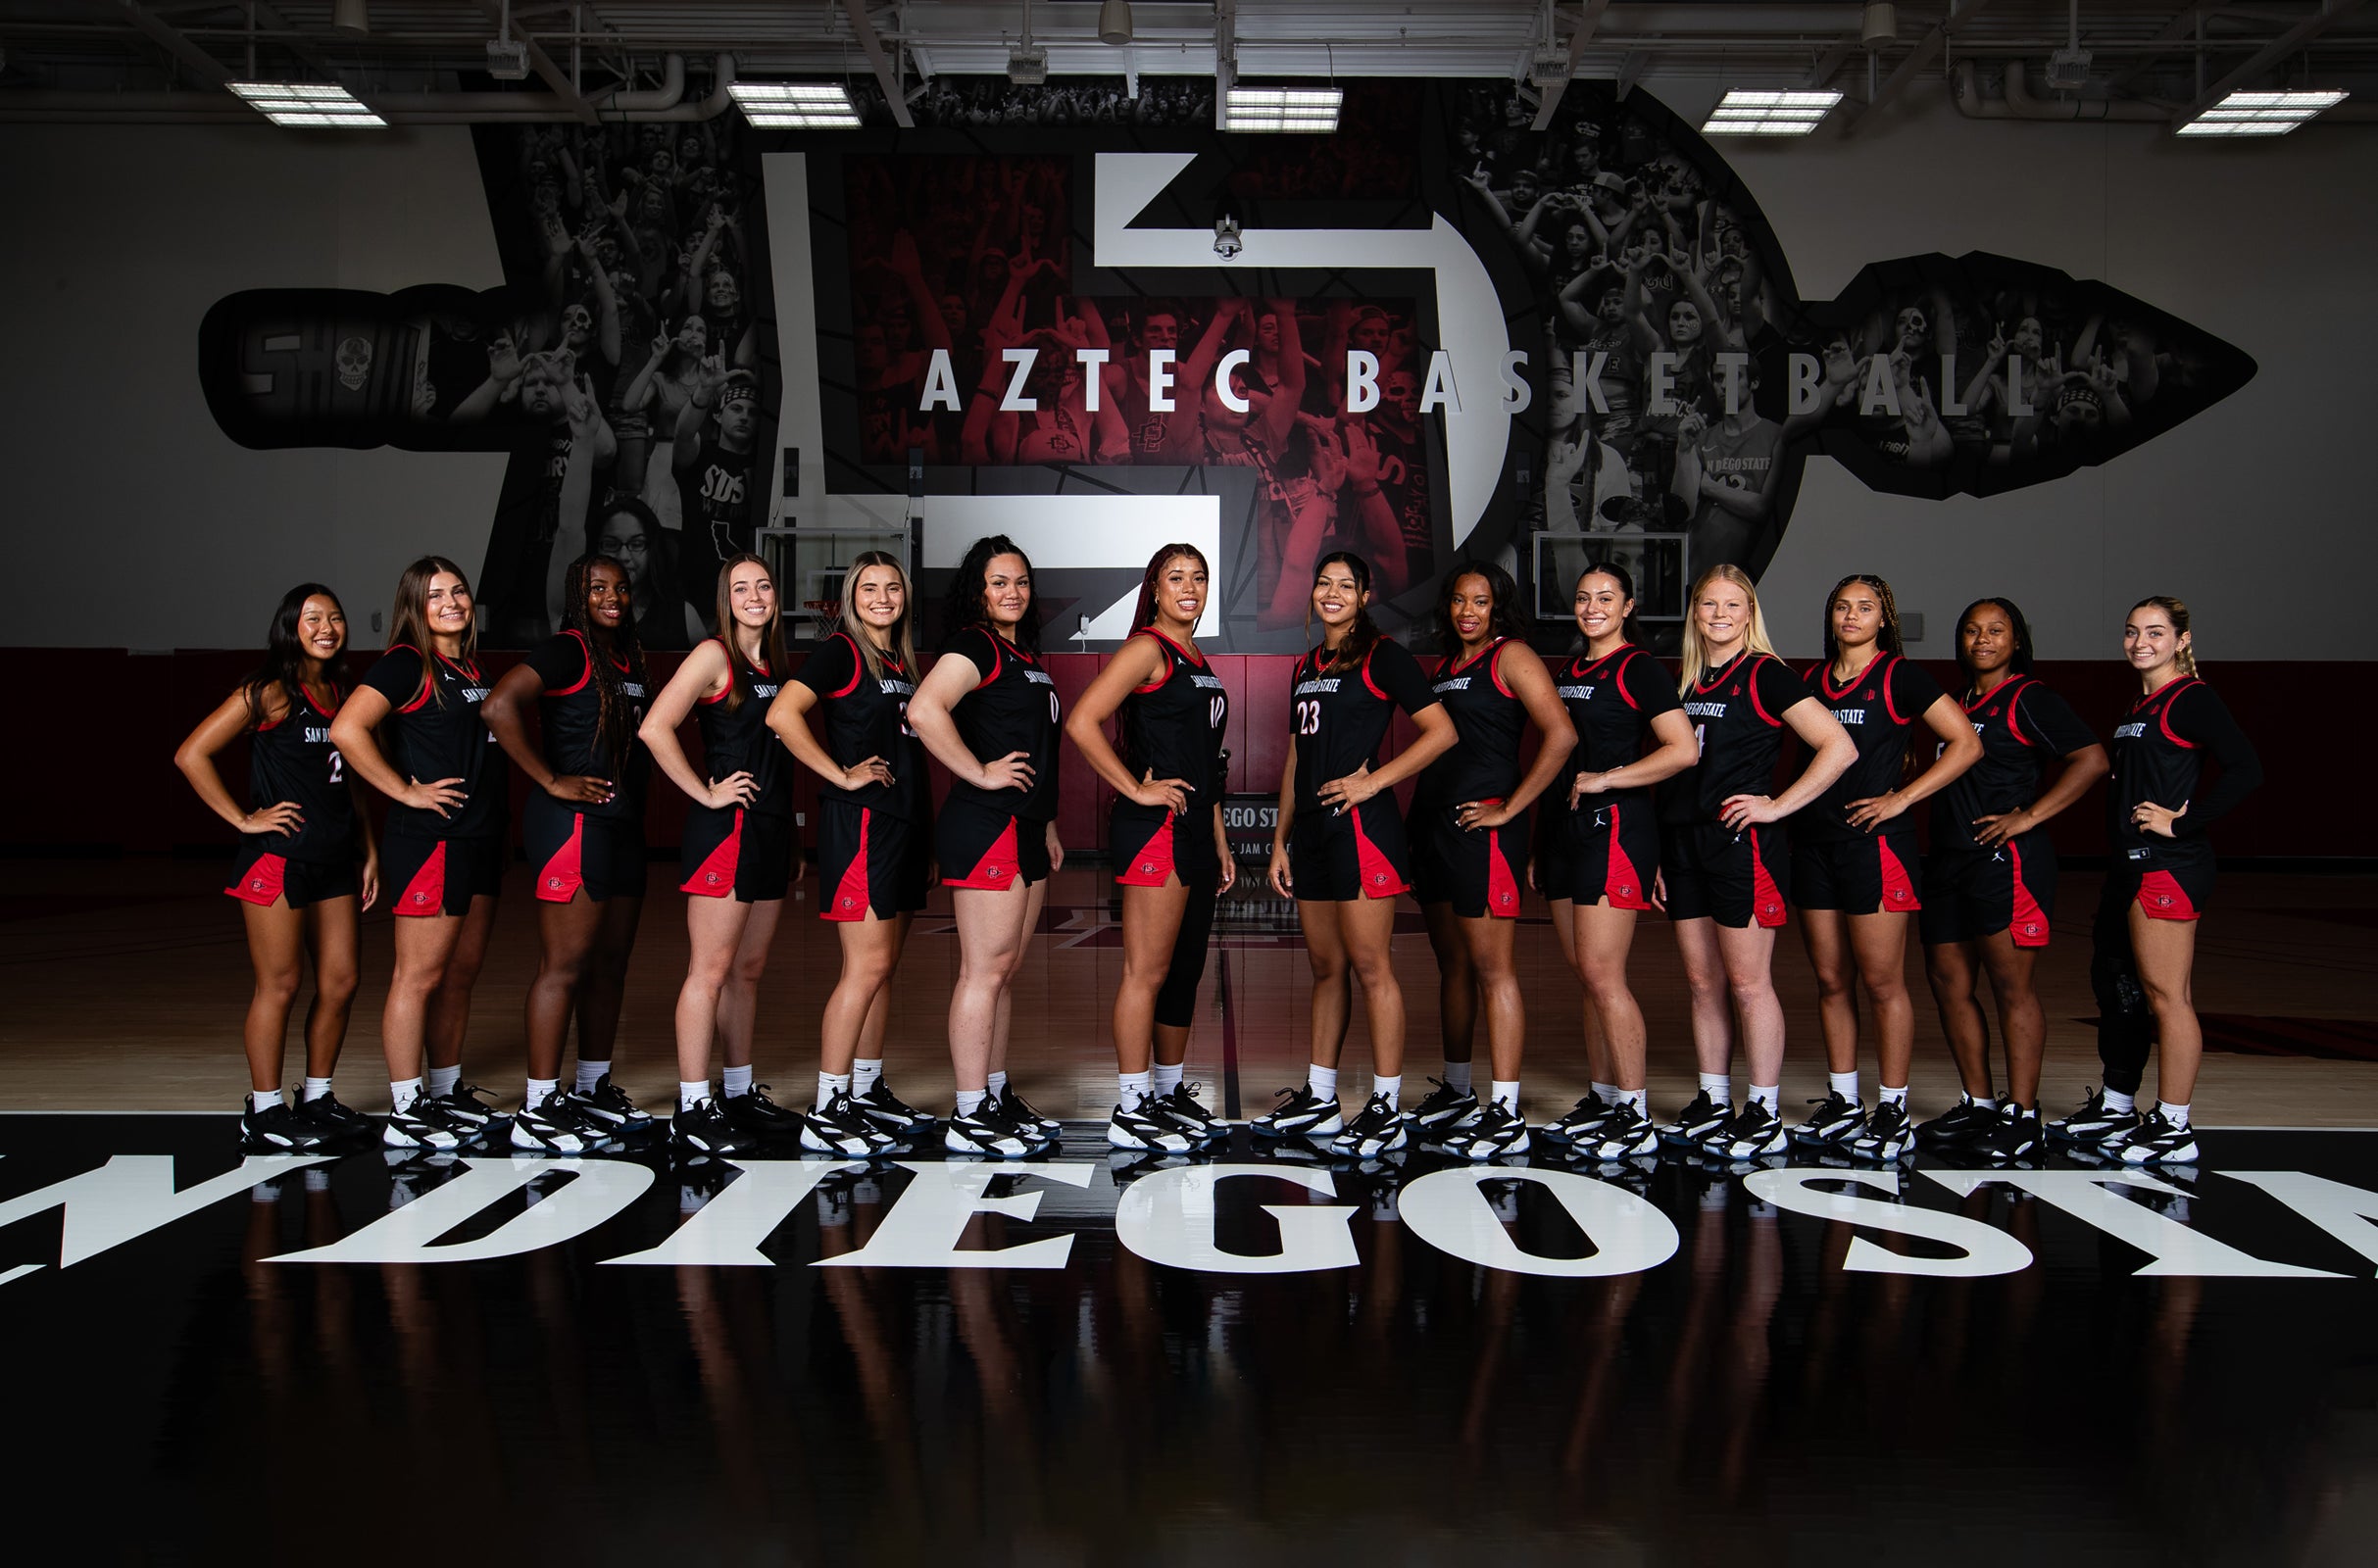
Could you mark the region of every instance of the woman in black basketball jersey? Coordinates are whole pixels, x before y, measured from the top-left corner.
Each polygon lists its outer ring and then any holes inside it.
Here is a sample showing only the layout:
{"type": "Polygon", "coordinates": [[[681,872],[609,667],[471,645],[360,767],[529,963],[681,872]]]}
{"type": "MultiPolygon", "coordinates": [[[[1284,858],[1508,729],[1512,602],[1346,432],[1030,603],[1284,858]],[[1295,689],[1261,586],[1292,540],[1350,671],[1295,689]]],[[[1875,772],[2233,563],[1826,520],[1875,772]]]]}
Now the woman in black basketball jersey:
{"type": "Polygon", "coordinates": [[[674,1147],[693,1155],[749,1152],[798,1130],[798,1115],[774,1103],[752,1079],[757,993],[785,896],[803,869],[795,850],[790,765],[766,725],[786,665],[776,587],[766,561],[744,553],[725,562],[718,575],[716,612],[722,635],[698,644],[654,701],[639,732],[656,764],[692,802],[683,835],[681,865],[690,953],[674,1014],[680,1094],[669,1133],[674,1147]],[[703,768],[694,768],[677,738],[688,713],[696,717],[704,751],[703,768]],[[714,1045],[723,1060],[722,1093],[713,1096],[709,1076],[714,1045]]]}
{"type": "Polygon", "coordinates": [[[1648,1117],[1646,1025],[1626,974],[1638,914],[1652,908],[1660,834],[1653,809],[1652,787],[1696,765],[1696,740],[1668,673],[1656,658],[1636,646],[1632,579],[1621,564],[1596,564],[1579,575],[1573,592],[1574,613],[1586,650],[1553,671],[1557,693],[1566,708],[1578,740],[1565,767],[1567,786],[1549,795],[1538,815],[1542,840],[1535,867],[1557,930],[1583,984],[1589,1060],[1595,1071],[1594,1090],[1543,1134],[1595,1159],[1610,1161],[1657,1152],[1660,1136],[1648,1117]]]}
{"type": "Polygon", "coordinates": [[[1391,788],[1424,768],[1455,744],[1456,728],[1414,657],[1379,632],[1368,612],[1373,574],[1362,557],[1336,551],[1318,562],[1309,606],[1323,627],[1322,644],[1299,659],[1292,674],[1292,729],[1268,871],[1273,890],[1296,901],[1313,976],[1308,1083],[1280,1092],[1280,1104],[1251,1124],[1259,1136],[1329,1137],[1338,1152],[1365,1159],[1407,1146],[1412,1123],[1400,1103],[1404,1028],[1403,1001],[1390,951],[1397,894],[1410,888],[1404,821],[1391,788]],[[1353,1123],[1344,1122],[1337,1100],[1337,1066],[1358,980],[1363,992],[1374,1061],[1374,1091],[1353,1123]],[[1379,752],[1398,709],[1413,717],[1420,734],[1391,761],[1379,766],[1379,752]]]}
{"type": "Polygon", "coordinates": [[[2032,982],[2035,958],[2049,943],[2058,865],[2044,824],[2077,802],[2109,768],[2106,750],[2061,698],[2033,676],[2029,628],[2019,609],[2006,599],[1983,599],[1966,608],[1957,623],[1958,662],[1965,677],[1960,703],[1982,748],[1982,760],[1935,798],[1919,925],[1928,978],[1964,1093],[1958,1104],[1915,1129],[1918,1146],[1934,1150],[1964,1149],[1996,1158],[2016,1158],[2036,1151],[2043,1136],[2036,1103],[2047,1023],[2032,982]],[[1987,971],[2006,1058],[2006,1102],[2000,1107],[1993,1091],[1987,1026],[1976,994],[1977,976],[1987,971]]]}
{"type": "Polygon", "coordinates": [[[508,808],[506,768],[479,710],[492,689],[477,660],[473,604],[468,579],[454,562],[435,556],[416,560],[400,576],[386,650],[332,720],[331,740],[348,768],[392,801],[382,854],[395,923],[393,971],[381,1025],[393,1103],[382,1137],[388,1146],[449,1150],[488,1129],[494,1110],[459,1076],[472,991],[491,934],[505,854],[508,808]]]}
{"type": "Polygon", "coordinates": [[[1060,699],[1038,653],[1040,622],[1027,557],[1005,535],[975,540],[955,573],[945,613],[945,650],[911,701],[910,724],[954,779],[934,830],[935,855],[944,884],[953,888],[962,957],[948,1024],[959,1103],[943,1139],[949,1151],[1019,1157],[1053,1142],[1061,1126],[1033,1109],[1013,1087],[1005,1070],[1014,982],[1045,900],[1048,878],[1065,860],[1056,826],[1060,699]]]}
{"type": "Polygon", "coordinates": [[[486,723],[510,759],[532,782],[521,823],[539,912],[541,962],[526,998],[527,1089],[510,1136],[517,1149],[577,1153],[610,1138],[647,1132],[653,1123],[615,1081],[611,1070],[626,969],[640,919],[648,867],[643,821],[649,755],[636,736],[650,693],[625,564],[606,555],[576,557],[566,568],[561,630],[499,679],[486,707],[486,723]],[[574,1085],[564,1093],[558,1075],[574,1017],[579,1048],[574,1085]],[[538,715],[538,738],[530,739],[524,712],[533,705],[538,715]]]}
{"type": "Polygon", "coordinates": [[[778,692],[768,722],[788,751],[822,780],[819,832],[821,917],[836,923],[842,960],[840,976],[822,1010],[817,1096],[800,1134],[805,1149],[855,1155],[882,1152],[901,1135],[929,1126],[932,1119],[899,1100],[882,1078],[882,1058],[894,974],[916,912],[925,905],[931,862],[932,805],[923,748],[906,719],[918,668],[913,644],[910,582],[899,561],[890,554],[873,550],[855,557],[844,579],[839,624],[778,692]],[[822,720],[822,741],[811,724],[822,720]]]}
{"type": "Polygon", "coordinates": [[[1217,898],[1235,882],[1236,867],[1222,824],[1229,697],[1193,639],[1211,592],[1208,561],[1195,546],[1178,542],[1161,547],[1146,569],[1129,638],[1087,689],[1066,720],[1065,733],[1100,777],[1115,790],[1109,837],[1121,895],[1124,960],[1113,1011],[1119,1096],[1108,1129],[1111,1146],[1124,1149],[1181,1152],[1218,1137],[1222,1131],[1184,1081],[1186,1057],[1217,898]],[[1107,740],[1106,722],[1120,712],[1119,748],[1107,740]]]}
{"type": "Polygon", "coordinates": [[[226,895],[241,901],[255,981],[243,1033],[252,1083],[240,1124],[243,1151],[253,1152],[315,1152],[369,1135],[372,1124],[337,1101],[330,1088],[358,980],[360,912],[377,900],[380,861],[366,814],[356,808],[360,784],[348,776],[328,731],[345,694],[339,663],[347,643],[343,608],[328,587],[309,582],[289,590],[272,616],[266,661],[183,741],[173,760],[203,803],[243,836],[226,895]],[[317,989],[306,1018],[306,1075],[300,1101],[291,1106],[280,1098],[286,1025],[311,949],[317,989]],[[250,810],[238,807],[217,769],[215,758],[244,733],[250,738],[250,810]]]}
{"type": "Polygon", "coordinates": [[[1437,614],[1441,658],[1431,687],[1456,729],[1457,743],[1422,769],[1412,799],[1411,825],[1415,899],[1422,906],[1439,970],[1445,1078],[1412,1111],[1415,1124],[1466,1157],[1480,1160],[1525,1152],[1530,1139],[1519,1108],[1518,1075],[1524,1041],[1524,1012],[1514,957],[1519,893],[1528,861],[1528,808],[1562,771],[1576,735],[1542,659],[1519,637],[1516,585],[1499,565],[1484,562],[1458,563],[1444,580],[1437,614]],[[1474,1029],[1482,1014],[1490,1051],[1491,1092],[1483,1108],[1469,1082],[1474,1029]],[[1521,741],[1532,722],[1540,740],[1532,767],[1520,775],[1521,741]]]}
{"type": "Polygon", "coordinates": [[[1722,564],[1704,572],[1688,597],[1679,695],[1695,729],[1701,760],[1661,792],[1662,841],[1658,899],[1673,921],[1690,994],[1701,1089],[1676,1121],[1661,1128],[1663,1140],[1734,1159],[1781,1152],[1789,1142],[1778,1104],[1785,1025],[1770,974],[1775,931],[1784,921],[1790,857],[1781,821],[1818,799],[1856,760],[1857,748],[1832,713],[1774,653],[1751,579],[1738,565],[1722,564]],[[1798,779],[1779,797],[1766,795],[1787,728],[1813,754],[1798,779]],[[1730,1070],[1738,1018],[1751,1095],[1740,1113],[1732,1111],[1730,1070]]]}
{"type": "Polygon", "coordinates": [[[1920,860],[1909,808],[1937,793],[1972,767],[1981,746],[1960,707],[1921,667],[1905,658],[1894,596],[1883,578],[1856,573],[1839,581],[1827,600],[1823,638],[1826,659],[1804,675],[1852,740],[1858,756],[1851,768],[1792,821],[1792,896],[1816,980],[1829,1071],[1829,1093],[1793,1136],[1806,1148],[1841,1148],[1861,1160],[1894,1161],[1912,1149],[1912,1122],[1906,1103],[1915,1020],[1905,981],[1907,921],[1921,906],[1920,860]],[[1862,990],[1877,1030],[1880,1101],[1869,1119],[1858,1084],[1858,1001],[1862,990]],[[1937,739],[1937,756],[1920,773],[1907,776],[1919,724],[1937,739]]]}
{"type": "Polygon", "coordinates": [[[2188,608],[2177,598],[2154,595],[2132,607],[2124,625],[2122,649],[2143,689],[2113,731],[2106,829],[2113,854],[2093,930],[2092,982],[2100,1008],[2099,1048],[2106,1083],[2076,1111],[2049,1129],[2058,1140],[2130,1164],[2187,1163],[2199,1157],[2190,1105],[2204,1044],[2190,990],[2197,927],[2213,887],[2215,863],[2206,832],[2262,780],[2259,758],[2218,696],[2198,675],[2188,608]],[[2151,1044],[2158,1059],[2158,1103],[2142,1119],[2135,1106],[2151,1044]],[[2218,771],[2208,788],[2202,773],[2207,754],[2218,771]]]}

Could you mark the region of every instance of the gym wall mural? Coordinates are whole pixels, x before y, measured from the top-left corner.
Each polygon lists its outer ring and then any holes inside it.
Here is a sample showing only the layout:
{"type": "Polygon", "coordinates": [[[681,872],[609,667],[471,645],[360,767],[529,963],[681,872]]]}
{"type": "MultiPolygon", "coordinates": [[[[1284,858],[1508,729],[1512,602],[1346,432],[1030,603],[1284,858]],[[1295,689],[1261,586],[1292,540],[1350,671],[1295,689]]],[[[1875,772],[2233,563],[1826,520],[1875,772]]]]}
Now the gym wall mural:
{"type": "Polygon", "coordinates": [[[1647,93],[1575,82],[1547,131],[1505,83],[1353,82],[1334,137],[1225,136],[1213,131],[1210,80],[1080,80],[1034,88],[941,77],[915,106],[917,129],[896,132],[877,98],[860,134],[791,137],[723,120],[690,125],[478,126],[476,144],[507,283],[484,294],[431,282],[388,296],[334,290],[240,292],[218,303],[201,327],[201,376],[218,424],[241,444],[511,451],[478,585],[499,646],[542,636],[569,558],[601,546],[629,563],[647,646],[676,648],[702,633],[718,561],[818,496],[919,496],[928,532],[937,496],[1047,496],[1041,584],[1048,624],[1068,629],[1128,595],[1146,552],[1113,536],[1117,498],[1211,496],[1219,519],[1217,650],[1297,649],[1312,562],[1344,547],[1374,562],[1391,626],[1423,618],[1440,572],[1462,555],[1510,564],[1547,616],[1564,620],[1567,580],[1590,560],[1630,565],[1655,638],[1672,639],[1689,575],[1722,560],[1760,572],[1788,526],[1805,461],[1821,451],[1875,490],[1923,497],[1985,495],[2055,479],[2146,443],[2247,383],[2255,366],[2242,351],[2106,285],[2004,256],[1915,254],[1866,265],[1834,301],[1802,301],[1774,233],[1717,150],[1647,93]],[[811,295],[817,374],[784,384],[775,316],[784,289],[811,295]],[[805,154],[803,213],[767,215],[771,163],[805,154]],[[822,441],[778,469],[779,431],[808,427],[822,441]],[[808,254],[769,258],[769,231],[804,235],[808,254]]]}

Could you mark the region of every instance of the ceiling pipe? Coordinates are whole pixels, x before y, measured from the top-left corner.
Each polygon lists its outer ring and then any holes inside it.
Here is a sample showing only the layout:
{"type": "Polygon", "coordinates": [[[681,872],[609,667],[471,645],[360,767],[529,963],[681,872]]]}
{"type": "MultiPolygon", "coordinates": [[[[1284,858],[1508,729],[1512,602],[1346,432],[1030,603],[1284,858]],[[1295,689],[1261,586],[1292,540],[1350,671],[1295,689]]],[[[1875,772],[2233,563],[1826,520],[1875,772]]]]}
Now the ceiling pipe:
{"type": "MultiPolygon", "coordinates": [[[[2003,97],[1994,99],[1981,93],[1973,61],[1958,61],[1952,74],[1953,99],[1959,113],[1967,119],[2076,122],[2115,122],[2168,123],[2175,106],[2143,99],[2038,99],[2028,91],[2027,67],[2018,59],[2006,64],[2003,97]]],[[[2348,102],[2318,116],[2319,121],[2378,122],[2378,106],[2348,102]]]]}

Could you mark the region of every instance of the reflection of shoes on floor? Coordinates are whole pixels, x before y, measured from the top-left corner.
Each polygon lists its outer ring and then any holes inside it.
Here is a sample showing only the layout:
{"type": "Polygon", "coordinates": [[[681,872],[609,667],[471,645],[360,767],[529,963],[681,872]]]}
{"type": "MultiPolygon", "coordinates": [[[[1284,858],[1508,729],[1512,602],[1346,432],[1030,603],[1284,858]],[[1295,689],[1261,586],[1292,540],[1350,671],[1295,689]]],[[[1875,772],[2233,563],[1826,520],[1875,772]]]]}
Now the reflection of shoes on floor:
{"type": "Polygon", "coordinates": [[[817,1221],[821,1228],[841,1228],[850,1225],[853,1204],[853,1179],[848,1171],[835,1171],[820,1179],[814,1191],[814,1200],[817,1221]]]}
{"type": "Polygon", "coordinates": [[[673,1161],[679,1196],[679,1214],[683,1216],[695,1213],[720,1193],[736,1173],[725,1161],[699,1154],[694,1154],[673,1161]]]}
{"type": "Polygon", "coordinates": [[[1116,1148],[1108,1155],[1108,1167],[1112,1184],[1118,1191],[1133,1182],[1161,1170],[1186,1167],[1198,1162],[1187,1153],[1162,1151],[1144,1151],[1116,1148]]]}
{"type": "Polygon", "coordinates": [[[1613,1159],[1586,1161],[1580,1159],[1579,1164],[1590,1164],[1590,1178],[1617,1187],[1648,1200],[1660,1166],[1658,1156],[1646,1154],[1613,1159]]]}
{"type": "Polygon", "coordinates": [[[388,1168],[390,1186],[388,1207],[392,1210],[414,1200],[461,1172],[463,1163],[453,1152],[417,1149],[383,1149],[383,1158],[388,1168]]]}

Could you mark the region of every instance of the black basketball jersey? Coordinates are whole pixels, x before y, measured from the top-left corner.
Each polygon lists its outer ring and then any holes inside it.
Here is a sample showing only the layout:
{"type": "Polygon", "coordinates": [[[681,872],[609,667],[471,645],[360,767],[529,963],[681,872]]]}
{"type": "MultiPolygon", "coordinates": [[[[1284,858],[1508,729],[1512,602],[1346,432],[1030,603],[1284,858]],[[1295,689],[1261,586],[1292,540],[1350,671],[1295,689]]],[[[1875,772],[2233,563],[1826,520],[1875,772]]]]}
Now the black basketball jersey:
{"type": "Polygon", "coordinates": [[[1226,734],[1229,700],[1220,678],[1180,645],[1150,627],[1140,632],[1155,643],[1164,663],[1153,680],[1134,689],[1119,706],[1119,756],[1134,777],[1178,778],[1190,786],[1189,811],[1206,813],[1220,803],[1226,785],[1220,756],[1226,734]]]}
{"type": "Polygon", "coordinates": [[[386,650],[362,682],[387,697],[393,710],[380,727],[381,743],[390,763],[403,775],[421,784],[457,777],[469,799],[449,815],[397,804],[391,806],[387,831],[423,837],[460,839],[500,836],[506,822],[508,771],[500,749],[486,727],[479,709],[493,687],[475,661],[459,662],[431,655],[431,686],[422,687],[423,654],[401,644],[386,650]]]}
{"type": "MultiPolygon", "coordinates": [[[[1655,718],[1681,707],[1672,677],[1656,658],[1631,645],[1622,645],[1597,661],[1579,655],[1557,674],[1557,688],[1578,736],[1567,773],[1548,794],[1565,800],[1568,783],[1580,772],[1605,773],[1643,757],[1655,718]]],[[[1647,799],[1650,787],[1638,785],[1581,799],[1580,806],[1591,810],[1613,805],[1631,808],[1647,799]]]]}
{"type": "Polygon", "coordinates": [[[543,760],[558,774],[609,779],[615,786],[614,798],[606,803],[578,803],[575,808],[584,815],[610,819],[642,820],[650,759],[636,732],[648,705],[647,690],[624,661],[612,661],[620,677],[624,706],[625,756],[615,760],[603,734],[601,695],[587,639],[579,632],[570,630],[543,642],[526,660],[546,684],[538,705],[543,760]]]}
{"type": "Polygon", "coordinates": [[[261,724],[251,733],[249,804],[255,809],[288,801],[299,808],[304,821],[293,834],[249,835],[269,853],[293,860],[343,864],[352,858],[356,842],[353,803],[341,757],[330,741],[329,731],[334,712],[319,707],[310,692],[303,692],[280,719],[261,724]]]}
{"type": "Polygon", "coordinates": [[[1443,656],[1430,687],[1456,724],[1457,743],[1423,769],[1415,789],[1415,802],[1433,807],[1509,799],[1520,777],[1518,750],[1528,721],[1523,703],[1503,683],[1498,661],[1509,639],[1500,637],[1465,663],[1456,664],[1457,655],[1443,656]]]}
{"type": "Polygon", "coordinates": [[[2061,699],[2033,676],[2012,675],[1991,690],[1961,704],[1983,748],[1980,760],[1933,799],[1931,840],[1933,850],[1977,850],[1974,822],[1980,817],[2006,814],[2029,807],[2038,797],[2048,769],[2059,760],[2096,742],[2096,737],[2061,699]]]}
{"type": "Polygon", "coordinates": [[[2220,698],[2200,678],[2185,675],[2135,701],[2115,729],[2109,749],[2112,770],[2107,789],[2107,832],[2118,856],[2133,868],[2208,860],[2213,853],[2205,832],[2261,780],[2260,762],[2220,698]],[[2186,812],[2174,823],[2175,839],[2147,833],[2132,820],[2132,810],[2144,802],[2186,812]],[[2210,789],[2202,788],[2204,756],[2209,750],[2219,765],[2220,774],[2210,789]]]}
{"type": "Polygon", "coordinates": [[[720,639],[731,664],[739,663],[750,689],[740,706],[728,705],[729,687],[703,699],[694,711],[704,751],[703,769],[708,782],[715,784],[738,772],[750,772],[759,791],[747,810],[753,814],[784,818],[792,813],[792,759],[766,724],[768,711],[779,689],[780,679],[761,664],[743,660],[732,644],[720,639]]]}
{"type": "Polygon", "coordinates": [[[846,767],[872,757],[881,759],[895,775],[893,785],[869,784],[849,792],[829,784],[821,785],[823,795],[908,820],[924,821],[931,812],[924,748],[907,721],[908,705],[917,689],[909,671],[888,654],[881,659],[881,675],[869,679],[862,652],[851,634],[837,631],[813,651],[795,678],[818,696],[813,712],[822,719],[818,740],[833,760],[846,767]]]}
{"type": "Polygon", "coordinates": [[[1776,657],[1746,651],[1699,679],[1682,696],[1682,707],[1694,723],[1700,756],[1698,764],[1661,786],[1662,820],[1680,823],[1717,822],[1722,802],[1736,795],[1769,794],[1784,731],[1783,712],[1811,694],[1806,683],[1776,657]]]}
{"type": "Polygon", "coordinates": [[[1324,784],[1379,762],[1379,751],[1398,708],[1412,715],[1441,702],[1415,658],[1396,641],[1379,637],[1361,663],[1331,671],[1327,649],[1314,649],[1299,660],[1292,675],[1292,730],[1296,746],[1296,808],[1300,813],[1325,810],[1317,793],[1324,784]]]}
{"type": "MultiPolygon", "coordinates": [[[[1829,662],[1811,666],[1805,678],[1843,726],[1858,750],[1857,761],[1814,803],[1793,819],[1794,830],[1806,837],[1842,839],[1869,836],[1869,831],[1854,827],[1846,819],[1852,803],[1884,795],[1904,782],[1911,733],[1931,705],[1944,694],[1936,681],[1917,665],[1895,654],[1875,657],[1846,683],[1835,684],[1829,662]]],[[[1887,832],[1912,833],[1914,824],[1905,814],[1884,825],[1887,832]]]]}
{"type": "Polygon", "coordinates": [[[1035,774],[1030,790],[1007,789],[989,792],[962,779],[953,779],[949,799],[976,803],[998,811],[1043,823],[1055,817],[1058,801],[1058,743],[1061,707],[1054,681],[1037,657],[982,625],[963,629],[953,640],[951,651],[966,656],[981,674],[976,686],[954,707],[953,715],[959,734],[978,761],[990,762],[1021,751],[1035,774]]]}

